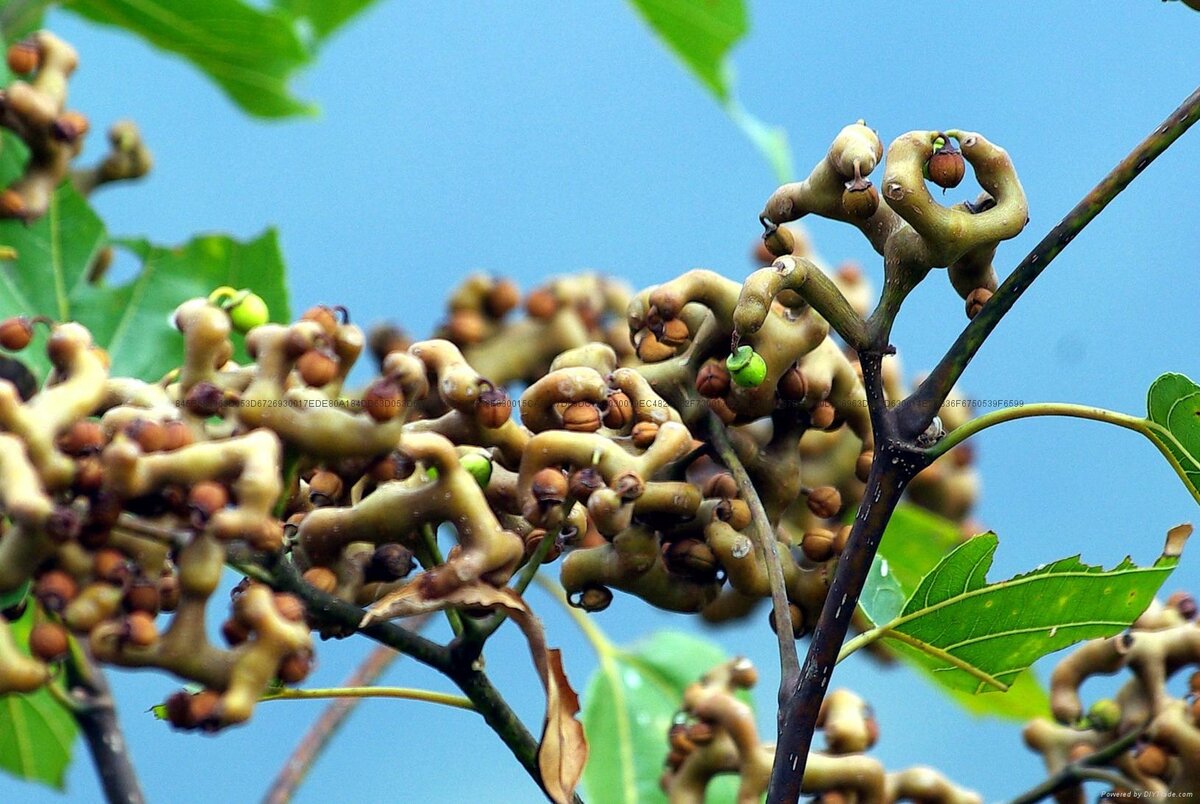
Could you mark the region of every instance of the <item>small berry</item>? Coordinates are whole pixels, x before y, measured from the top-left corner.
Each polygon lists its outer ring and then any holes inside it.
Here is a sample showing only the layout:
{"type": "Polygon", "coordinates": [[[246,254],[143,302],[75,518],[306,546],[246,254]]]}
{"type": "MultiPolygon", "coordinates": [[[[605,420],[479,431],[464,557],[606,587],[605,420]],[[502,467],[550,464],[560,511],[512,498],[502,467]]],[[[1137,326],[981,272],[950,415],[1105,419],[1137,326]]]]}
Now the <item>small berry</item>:
{"type": "Polygon", "coordinates": [[[929,159],[926,166],[928,178],[940,187],[947,189],[956,187],[962,180],[965,174],[965,163],[961,152],[948,142],[944,147],[936,151],[929,159]]]}
{"type": "Polygon", "coordinates": [[[53,662],[65,657],[69,650],[69,639],[66,629],[57,623],[45,622],[36,625],[32,628],[29,638],[29,645],[31,653],[37,658],[45,662],[53,662]]]}
{"type": "Polygon", "coordinates": [[[502,389],[493,387],[489,386],[479,394],[475,406],[476,419],[481,426],[492,429],[503,426],[511,418],[512,408],[511,401],[507,393],[502,389]]]}
{"type": "Polygon", "coordinates": [[[325,470],[318,470],[312,474],[308,481],[309,500],[315,505],[324,506],[335,504],[341,499],[344,487],[342,479],[338,474],[325,470]]]}
{"type": "Polygon", "coordinates": [[[11,351],[18,351],[23,349],[32,341],[33,325],[28,316],[16,316],[0,322],[0,346],[11,351]]]}
{"type": "Polygon", "coordinates": [[[731,379],[728,369],[719,363],[711,361],[704,364],[697,375],[696,382],[697,391],[703,396],[710,399],[724,396],[729,391],[731,379]]]}
{"type": "Polygon", "coordinates": [[[172,612],[177,608],[180,598],[180,586],[178,576],[172,573],[167,573],[160,578],[157,585],[159,597],[159,607],[161,611],[172,612]]]}
{"type": "Polygon", "coordinates": [[[147,579],[137,579],[132,582],[126,591],[122,601],[126,610],[132,612],[143,612],[151,615],[158,612],[160,605],[160,596],[157,584],[147,579]]]}
{"type": "Polygon", "coordinates": [[[153,614],[143,611],[134,611],[128,614],[125,623],[125,634],[130,644],[139,647],[148,647],[158,640],[158,633],[153,614]]]}
{"type": "Polygon", "coordinates": [[[715,580],[720,566],[716,556],[708,544],[696,539],[678,539],[664,545],[663,552],[664,562],[670,572],[696,582],[707,583],[715,580]]]}
{"type": "Polygon", "coordinates": [[[569,405],[562,413],[562,421],[564,429],[573,432],[594,432],[601,427],[601,414],[594,404],[587,402],[577,402],[569,405]]]}
{"type": "Polygon", "coordinates": [[[858,179],[847,183],[841,198],[842,207],[846,214],[852,218],[863,220],[871,217],[878,209],[880,200],[878,191],[871,182],[865,179],[858,179]]]}
{"type": "Polygon", "coordinates": [[[379,378],[370,384],[363,393],[362,398],[363,409],[377,422],[386,422],[395,418],[401,411],[404,399],[403,393],[395,382],[387,378],[379,378]]]}
{"type": "Polygon", "coordinates": [[[78,585],[72,576],[60,570],[51,570],[38,577],[34,589],[34,595],[44,608],[51,612],[60,613],[67,604],[74,600],[78,592],[78,585]]]}
{"type": "Polygon", "coordinates": [[[748,659],[742,658],[732,668],[731,683],[738,688],[747,689],[753,688],[758,683],[758,674],[756,669],[748,659]]]}
{"type": "Polygon", "coordinates": [[[540,470],[532,477],[531,491],[535,499],[544,507],[562,503],[565,499],[568,492],[568,483],[566,475],[559,469],[554,467],[548,467],[540,470]]]}
{"type": "Polygon", "coordinates": [[[269,320],[269,309],[262,297],[248,290],[243,290],[234,299],[227,310],[234,328],[243,335],[255,328],[266,324],[269,320]]]}
{"type": "Polygon", "coordinates": [[[308,321],[312,321],[318,324],[327,335],[331,337],[335,335],[337,329],[338,323],[337,317],[333,309],[327,305],[317,305],[305,311],[301,317],[301,320],[308,321]]]}
{"type": "Polygon", "coordinates": [[[131,562],[124,553],[112,548],[104,548],[94,553],[92,570],[96,579],[116,585],[123,585],[134,575],[134,568],[131,562]]]}
{"type": "Polygon", "coordinates": [[[25,218],[28,212],[28,208],[24,197],[17,191],[10,189],[5,189],[0,194],[0,217],[5,218],[25,218]]]}
{"type": "Polygon", "coordinates": [[[826,561],[833,557],[834,553],[833,545],[834,541],[834,533],[821,527],[805,532],[801,544],[801,548],[805,556],[814,562],[821,563],[826,561]]]}
{"type": "Polygon", "coordinates": [[[525,308],[528,315],[533,318],[542,320],[550,318],[558,311],[559,303],[554,293],[546,288],[533,290],[525,299],[525,308]]]}
{"type": "Polygon", "coordinates": [[[726,360],[726,366],[734,383],[742,387],[757,387],[766,379],[767,369],[765,360],[749,346],[744,345],[737,348],[726,360]]]}
{"type": "Polygon", "coordinates": [[[837,515],[842,507],[842,498],[837,489],[831,486],[823,486],[812,489],[809,493],[807,499],[807,506],[814,515],[822,519],[829,519],[837,515]]]}
{"type": "Polygon", "coordinates": [[[29,41],[21,41],[10,46],[7,52],[7,63],[10,70],[14,73],[24,75],[34,72],[40,65],[40,51],[36,43],[29,41]]]}
{"type": "Polygon", "coordinates": [[[330,595],[336,590],[338,583],[336,574],[330,569],[326,567],[314,566],[307,570],[303,574],[303,579],[309,584],[320,591],[330,595]]]}
{"type": "Polygon", "coordinates": [[[144,453],[160,452],[165,448],[167,438],[164,426],[160,422],[144,419],[138,419],[129,424],[125,430],[126,435],[135,441],[144,453]]]}
{"type": "Polygon", "coordinates": [[[201,521],[207,521],[213,514],[227,506],[230,500],[229,493],[223,484],[213,481],[201,481],[193,486],[188,494],[187,502],[188,508],[197,514],[201,521]]]}
{"type": "Polygon", "coordinates": [[[781,226],[773,226],[762,235],[763,243],[767,251],[774,257],[780,257],[792,254],[795,248],[795,237],[789,229],[781,226]]]}
{"type": "Polygon", "coordinates": [[[471,452],[460,456],[459,463],[476,481],[480,488],[486,488],[491,478],[493,467],[491,460],[485,455],[477,452],[471,452]]]}
{"type": "Polygon", "coordinates": [[[835,534],[832,547],[835,556],[839,556],[844,553],[852,530],[852,525],[842,525],[835,534]]]}
{"type": "Polygon", "coordinates": [[[413,553],[401,544],[389,543],[377,547],[365,571],[366,577],[373,581],[391,582],[407,576],[416,567],[413,553]]]}
{"type": "Polygon", "coordinates": [[[490,316],[497,319],[502,318],[520,303],[520,293],[518,288],[512,280],[506,279],[499,279],[490,288],[484,300],[484,306],[490,316]]]}
{"type": "Polygon", "coordinates": [[[88,419],[84,419],[74,423],[58,438],[57,443],[59,449],[70,456],[77,457],[94,454],[103,448],[107,440],[104,430],[98,422],[88,419]]]}
{"type": "Polygon", "coordinates": [[[640,449],[646,449],[654,442],[659,428],[658,424],[648,421],[642,421],[634,425],[631,432],[631,439],[634,446],[640,449]]]}
{"type": "Polygon", "coordinates": [[[322,387],[330,383],[336,378],[338,370],[337,360],[332,353],[324,349],[310,349],[302,355],[296,363],[296,367],[303,381],[311,387],[322,387]]]}
{"type": "Polygon", "coordinates": [[[476,344],[485,339],[488,329],[488,325],[481,314],[473,310],[458,310],[453,313],[444,327],[444,334],[447,339],[459,346],[467,346],[476,344]]]}
{"type": "Polygon", "coordinates": [[[1164,777],[1169,767],[1170,758],[1166,751],[1158,745],[1151,743],[1146,745],[1135,755],[1134,760],[1136,766],[1139,771],[1147,776],[1160,778],[1164,777]]]}
{"type": "Polygon", "coordinates": [[[165,441],[164,446],[164,451],[173,451],[187,446],[193,443],[195,439],[193,433],[186,423],[176,420],[163,423],[165,441]]]}
{"type": "Polygon", "coordinates": [[[603,423],[605,427],[616,430],[623,430],[633,418],[633,405],[628,395],[620,391],[613,391],[608,397],[603,406],[603,423]]]}
{"type": "Polygon", "coordinates": [[[1091,706],[1087,714],[1087,719],[1091,726],[1099,731],[1111,731],[1119,724],[1121,717],[1121,710],[1118,704],[1112,699],[1100,699],[1091,706]]]}
{"type": "Polygon", "coordinates": [[[705,497],[731,499],[737,497],[739,491],[736,481],[729,471],[721,471],[715,473],[708,478],[703,485],[702,492],[705,497]]]}
{"type": "Polygon", "coordinates": [[[993,295],[992,291],[983,287],[972,290],[965,300],[966,312],[968,319],[973,319],[981,311],[983,307],[993,295]]]}
{"type": "Polygon", "coordinates": [[[274,596],[275,605],[280,615],[286,619],[296,622],[304,622],[306,609],[304,604],[301,599],[294,595],[289,593],[276,593],[274,596]]]}
{"type": "Polygon", "coordinates": [[[312,670],[312,654],[308,651],[300,651],[289,654],[283,658],[278,668],[277,676],[281,682],[288,684],[295,684],[304,680],[312,670]]]}
{"type": "Polygon", "coordinates": [[[856,478],[861,482],[867,482],[874,458],[874,453],[870,451],[861,452],[856,462],[855,471],[856,478]]]}
{"type": "Polygon", "coordinates": [[[691,335],[686,323],[677,318],[674,318],[663,321],[661,332],[656,335],[661,344],[674,348],[678,347],[686,343],[690,339],[691,335]]]}
{"type": "Polygon", "coordinates": [[[793,401],[799,401],[804,399],[807,393],[807,383],[801,370],[798,365],[794,365],[781,377],[776,389],[780,397],[793,401]]]}
{"type": "Polygon", "coordinates": [[[710,410],[726,425],[731,424],[738,418],[737,414],[728,404],[723,398],[711,398],[707,400],[710,410]]]}
{"type": "Polygon", "coordinates": [[[79,112],[67,111],[54,120],[51,127],[51,132],[55,139],[68,143],[74,143],[86,135],[90,128],[90,124],[86,117],[79,112]]]}
{"type": "Polygon", "coordinates": [[[216,384],[206,381],[202,381],[195,384],[187,393],[184,403],[185,408],[193,415],[203,418],[207,418],[220,415],[225,404],[225,394],[216,384]]]}
{"type": "MultiPolygon", "coordinates": [[[[538,528],[533,530],[524,538],[525,554],[528,557],[532,557],[539,548],[543,539],[547,537],[547,533],[544,529],[538,528]]],[[[549,547],[546,554],[542,560],[542,564],[547,564],[551,563],[561,555],[562,551],[561,545],[557,542],[549,547]]]]}
{"type": "Polygon", "coordinates": [[[572,604],[577,607],[589,612],[597,612],[602,611],[608,607],[611,603],[613,598],[612,592],[604,587],[594,586],[586,589],[579,596],[577,602],[572,604]]]}
{"type": "Polygon", "coordinates": [[[675,348],[664,343],[651,331],[646,331],[637,344],[637,355],[644,363],[654,363],[666,360],[674,356],[676,352],[675,348]]]}
{"type": "Polygon", "coordinates": [[[236,618],[230,618],[222,623],[221,630],[222,635],[226,642],[231,647],[235,647],[244,643],[249,639],[250,633],[244,624],[236,618]]]}
{"type": "Polygon", "coordinates": [[[810,424],[814,429],[825,430],[831,428],[837,419],[837,414],[832,404],[827,401],[821,401],[814,407],[810,413],[810,424]]]}
{"type": "Polygon", "coordinates": [[[1186,620],[1191,621],[1196,619],[1198,612],[1197,602],[1191,594],[1183,591],[1178,591],[1171,594],[1168,598],[1167,605],[1175,610],[1186,620]]]}

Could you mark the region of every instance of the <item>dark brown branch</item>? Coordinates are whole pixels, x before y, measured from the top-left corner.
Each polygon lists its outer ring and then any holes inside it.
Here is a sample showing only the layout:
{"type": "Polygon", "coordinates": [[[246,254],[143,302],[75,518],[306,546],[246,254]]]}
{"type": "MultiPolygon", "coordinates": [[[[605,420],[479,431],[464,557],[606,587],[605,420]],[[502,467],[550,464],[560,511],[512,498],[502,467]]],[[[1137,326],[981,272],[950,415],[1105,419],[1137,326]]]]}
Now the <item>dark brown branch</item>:
{"type": "Polygon", "coordinates": [[[75,705],[72,711],[89,751],[107,801],[113,804],[142,804],[145,800],[137,774],[133,767],[108,684],[103,672],[80,650],[74,653],[67,669],[67,678],[70,696],[75,705]]]}

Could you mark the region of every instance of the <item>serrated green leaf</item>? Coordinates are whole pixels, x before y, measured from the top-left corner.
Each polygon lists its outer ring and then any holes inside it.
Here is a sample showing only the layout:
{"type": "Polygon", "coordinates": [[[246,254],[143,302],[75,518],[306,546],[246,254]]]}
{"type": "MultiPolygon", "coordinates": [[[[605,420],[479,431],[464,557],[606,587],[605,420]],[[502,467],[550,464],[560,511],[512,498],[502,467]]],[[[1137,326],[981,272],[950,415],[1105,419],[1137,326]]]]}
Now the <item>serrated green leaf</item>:
{"type": "MultiPolygon", "coordinates": [[[[709,669],[729,659],[717,645],[680,632],[658,632],[630,647],[601,654],[601,665],[588,681],[581,718],[589,746],[589,757],[582,779],[589,804],[642,804],[667,801],[658,783],[668,749],[667,732],[680,705],[684,688],[709,669]]],[[[729,801],[735,798],[736,776],[718,779],[709,788],[709,801],[729,801]]]]}
{"type": "Polygon", "coordinates": [[[1152,427],[1147,434],[1163,446],[1177,461],[1192,494],[1200,500],[1200,386],[1184,375],[1176,373],[1167,373],[1158,377],[1150,387],[1147,397],[1147,419],[1167,433],[1152,427]]]}
{"type": "MultiPolygon", "coordinates": [[[[143,240],[123,240],[117,244],[138,256],[144,265],[134,279],[122,285],[90,284],[87,272],[108,240],[103,225],[87,203],[68,183],[55,192],[46,215],[28,226],[16,221],[0,221],[0,244],[12,247],[18,258],[0,264],[0,318],[16,315],[42,315],[58,321],[76,320],[89,328],[98,344],[110,351],[113,373],[155,381],[179,363],[183,345],[182,336],[169,325],[168,316],[178,304],[193,297],[206,295],[218,286],[250,287],[267,301],[274,321],[289,318],[283,263],[275,232],[270,230],[252,241],[240,243],[222,235],[203,235],[178,248],[155,247],[143,240]]],[[[44,330],[38,329],[38,340],[20,356],[38,374],[44,377],[49,364],[41,347],[44,330]]]]}
{"type": "Polygon", "coordinates": [[[905,598],[919,584],[922,578],[962,541],[962,533],[958,524],[910,503],[901,503],[895,510],[885,530],[878,553],[879,557],[888,561],[890,571],[905,592],[905,598]]]}
{"type": "MultiPolygon", "coordinates": [[[[65,788],[65,772],[71,761],[72,747],[78,730],[75,720],[45,688],[26,694],[11,693],[0,696],[0,769],[18,778],[45,784],[59,790],[65,788]]],[[[21,618],[10,624],[13,637],[20,649],[28,655],[27,645],[34,618],[35,606],[29,606],[21,618]]]]}
{"type": "MultiPolygon", "coordinates": [[[[1083,564],[1078,556],[1062,559],[1006,581],[987,585],[986,576],[999,541],[994,533],[986,533],[967,541],[943,559],[912,593],[900,613],[863,637],[882,637],[899,654],[925,666],[946,687],[972,693],[1010,684],[1038,658],[1084,640],[1112,636],[1127,627],[1142,613],[1178,562],[1178,556],[1163,555],[1150,567],[1137,567],[1128,558],[1111,570],[1083,564]]],[[[884,580],[872,571],[867,583],[868,588],[884,580]]],[[[886,609],[880,608],[875,614],[882,617],[886,609]]]]}
{"type": "Polygon", "coordinates": [[[159,49],[181,56],[208,75],[247,113],[264,117],[281,117],[314,114],[314,106],[294,98],[287,84],[293,74],[311,61],[312,51],[301,39],[291,15],[277,8],[260,9],[239,0],[68,0],[63,7],[97,23],[120,28],[138,36],[159,49]]]}

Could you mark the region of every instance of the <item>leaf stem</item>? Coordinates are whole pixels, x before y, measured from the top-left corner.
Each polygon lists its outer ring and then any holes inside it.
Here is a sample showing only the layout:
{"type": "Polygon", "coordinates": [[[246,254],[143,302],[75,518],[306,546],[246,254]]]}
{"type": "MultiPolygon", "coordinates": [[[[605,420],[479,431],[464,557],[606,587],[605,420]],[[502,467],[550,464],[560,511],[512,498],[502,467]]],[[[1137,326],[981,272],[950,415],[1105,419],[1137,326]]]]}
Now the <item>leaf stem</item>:
{"type": "Polygon", "coordinates": [[[1076,404],[1047,402],[1024,405],[996,410],[969,421],[953,430],[940,441],[925,452],[932,459],[936,459],[967,439],[987,428],[1006,422],[1035,417],[1068,417],[1103,422],[1137,432],[1149,439],[1167,460],[1186,485],[1194,498],[1200,503],[1200,493],[1193,486],[1181,464],[1167,444],[1173,445],[1184,454],[1188,453],[1169,430],[1150,420],[1101,408],[1076,404]]]}
{"type": "Polygon", "coordinates": [[[737,484],[740,496],[746,501],[750,509],[754,526],[752,532],[755,547],[765,564],[769,583],[780,659],[781,675],[779,698],[781,706],[791,696],[799,680],[800,668],[786,586],[778,550],[779,541],[748,473],[736,452],[723,423],[710,411],[708,429],[710,438],[719,456],[737,484]]]}
{"type": "Polygon", "coordinates": [[[343,687],[297,689],[283,688],[266,695],[259,700],[265,701],[280,700],[299,700],[353,698],[390,698],[423,701],[472,711],[476,711],[474,704],[466,697],[422,689],[401,687],[369,686],[343,687]]]}
{"type": "Polygon", "coordinates": [[[1089,778],[1096,778],[1088,773],[1117,757],[1133,746],[1144,733],[1146,726],[1134,729],[1107,746],[1074,762],[1067,765],[1041,783],[1013,799],[1009,804],[1033,804],[1054,794],[1065,790],[1089,778]]]}
{"type": "Polygon", "coordinates": [[[889,624],[865,631],[844,644],[837,658],[837,664],[861,648],[882,638],[889,638],[901,642],[938,659],[970,675],[985,684],[1003,692],[1008,691],[1009,686],[977,667],[944,650],[902,632],[892,630],[893,625],[889,624]]]}
{"type": "MultiPolygon", "coordinates": [[[[436,529],[430,523],[424,523],[421,527],[422,540],[417,546],[416,555],[423,568],[427,570],[444,563],[444,559],[437,541],[436,529]]],[[[443,610],[455,636],[460,638],[464,631],[464,623],[460,612],[453,608],[447,608],[443,610]]]]}
{"type": "Polygon", "coordinates": [[[925,431],[953,387],[986,339],[1037,277],[1106,206],[1134,181],[1151,162],[1165,151],[1200,118],[1200,88],[1198,88],[1161,124],[1100,181],[1024,258],[962,332],[943,358],[915,392],[895,410],[902,435],[911,439],[925,431]]]}

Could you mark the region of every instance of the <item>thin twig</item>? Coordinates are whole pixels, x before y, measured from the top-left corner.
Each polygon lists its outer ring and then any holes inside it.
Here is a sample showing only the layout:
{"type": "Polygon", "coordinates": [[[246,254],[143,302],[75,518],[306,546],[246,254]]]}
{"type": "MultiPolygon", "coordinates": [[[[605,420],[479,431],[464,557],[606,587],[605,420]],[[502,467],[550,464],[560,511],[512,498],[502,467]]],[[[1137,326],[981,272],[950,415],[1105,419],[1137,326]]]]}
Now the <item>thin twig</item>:
{"type": "Polygon", "coordinates": [[[362,699],[371,698],[387,698],[428,702],[475,712],[475,707],[469,699],[455,695],[417,688],[370,686],[347,686],[327,688],[282,688],[262,697],[260,701],[293,700],[362,699]]]}
{"type": "Polygon", "coordinates": [[[740,495],[749,505],[753,522],[754,546],[766,565],[779,650],[781,670],[779,694],[780,706],[792,695],[798,682],[800,669],[790,609],[775,532],[749,475],[737,454],[723,423],[710,411],[708,429],[710,438],[718,454],[738,485],[740,495]]]}
{"type": "Polygon", "coordinates": [[[1198,88],[1160,125],[1111,171],[1055,226],[1019,264],[964,330],[936,367],[914,393],[896,409],[901,432],[911,439],[927,428],[952,388],[985,340],[1025,291],[1057,255],[1131,183],[1151,162],[1165,151],[1200,118],[1200,88],[1198,88]]]}
{"type": "Polygon", "coordinates": [[[1090,769],[1096,769],[1119,756],[1135,744],[1145,731],[1145,726],[1127,733],[1117,740],[1101,749],[1067,765],[1041,783],[1013,799],[1009,804],[1033,804],[1056,793],[1067,789],[1084,781],[1087,777],[1083,774],[1090,769]]]}
{"type": "Polygon", "coordinates": [[[67,664],[67,679],[73,706],[69,709],[80,729],[93,761],[106,798],[110,802],[124,804],[142,804],[145,800],[118,718],[107,681],[103,673],[81,649],[71,651],[67,664]]]}

